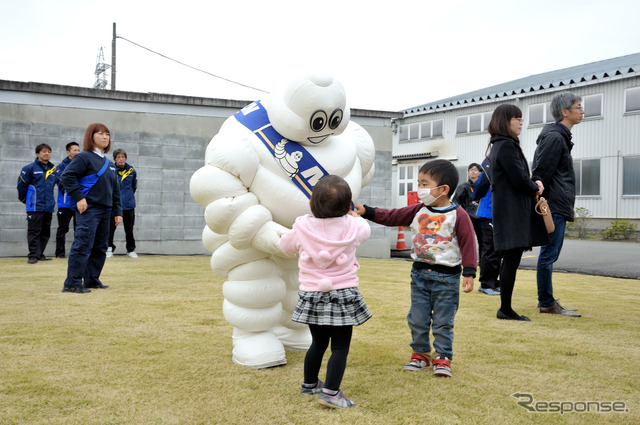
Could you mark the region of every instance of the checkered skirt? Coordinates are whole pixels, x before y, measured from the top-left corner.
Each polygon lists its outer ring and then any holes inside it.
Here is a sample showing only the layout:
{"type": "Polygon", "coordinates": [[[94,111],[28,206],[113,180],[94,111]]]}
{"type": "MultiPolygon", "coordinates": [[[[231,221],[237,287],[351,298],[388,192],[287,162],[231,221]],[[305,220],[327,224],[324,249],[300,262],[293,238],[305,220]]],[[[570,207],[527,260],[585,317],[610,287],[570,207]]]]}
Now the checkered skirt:
{"type": "Polygon", "coordinates": [[[307,324],[331,326],[357,326],[367,321],[372,316],[356,286],[327,292],[315,292],[299,291],[299,299],[292,316],[293,321],[307,324]]]}

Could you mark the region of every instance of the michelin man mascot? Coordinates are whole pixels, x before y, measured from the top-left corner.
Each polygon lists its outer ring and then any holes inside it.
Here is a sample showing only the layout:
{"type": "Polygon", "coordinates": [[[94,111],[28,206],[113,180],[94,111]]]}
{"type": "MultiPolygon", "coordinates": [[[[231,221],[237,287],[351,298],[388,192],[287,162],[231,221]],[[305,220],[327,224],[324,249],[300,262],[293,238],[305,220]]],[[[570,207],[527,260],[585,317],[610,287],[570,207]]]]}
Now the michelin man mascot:
{"type": "Polygon", "coordinates": [[[309,200],[314,185],[323,176],[329,174],[339,175],[349,183],[355,200],[359,197],[360,191],[373,178],[375,149],[372,139],[362,127],[351,121],[343,86],[328,74],[313,74],[292,78],[280,92],[268,95],[266,99],[252,103],[225,121],[206,149],[204,166],[192,174],[190,192],[193,199],[205,208],[205,226],[202,237],[205,247],[212,253],[211,266],[214,272],[226,280],[223,285],[223,311],[225,319],[233,326],[233,361],[243,367],[268,368],[286,363],[285,349],[307,350],[312,341],[307,326],[291,321],[299,290],[297,259],[283,253],[279,247],[279,238],[291,227],[298,216],[310,213],[309,200]]]}

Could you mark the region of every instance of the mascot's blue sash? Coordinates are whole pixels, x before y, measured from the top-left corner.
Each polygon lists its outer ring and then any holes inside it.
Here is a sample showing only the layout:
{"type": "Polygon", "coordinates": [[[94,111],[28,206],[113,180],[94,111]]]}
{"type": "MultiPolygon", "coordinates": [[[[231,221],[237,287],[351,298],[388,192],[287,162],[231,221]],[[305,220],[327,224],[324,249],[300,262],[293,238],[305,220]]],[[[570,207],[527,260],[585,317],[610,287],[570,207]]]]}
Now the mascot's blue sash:
{"type": "Polygon", "coordinates": [[[319,179],[329,174],[303,146],[296,142],[286,139],[273,128],[269,120],[266,110],[259,100],[242,109],[234,115],[237,120],[255,134],[264,144],[284,171],[305,195],[310,198],[314,187],[319,179]]]}

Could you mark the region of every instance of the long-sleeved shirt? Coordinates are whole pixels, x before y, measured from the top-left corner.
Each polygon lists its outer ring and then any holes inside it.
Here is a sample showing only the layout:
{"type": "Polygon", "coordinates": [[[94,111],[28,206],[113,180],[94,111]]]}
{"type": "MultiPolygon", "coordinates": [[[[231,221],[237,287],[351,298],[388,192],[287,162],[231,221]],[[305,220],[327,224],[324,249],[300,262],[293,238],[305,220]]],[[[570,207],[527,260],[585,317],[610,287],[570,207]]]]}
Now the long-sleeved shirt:
{"type": "Polygon", "coordinates": [[[61,177],[62,182],[65,189],[68,194],[76,203],[85,198],[89,206],[93,204],[99,205],[111,208],[116,216],[122,216],[122,211],[120,193],[115,164],[110,161],[106,170],[85,197],[78,182],[78,179],[91,174],[97,174],[104,165],[105,158],[94,152],[83,151],[76,155],[64,171],[61,177]]]}
{"type": "Polygon", "coordinates": [[[454,204],[448,208],[435,210],[421,203],[413,205],[394,209],[373,208],[365,205],[365,213],[363,217],[376,223],[388,226],[396,226],[411,227],[411,257],[418,266],[429,268],[443,273],[454,274],[462,272],[463,276],[476,276],[477,254],[475,233],[469,216],[464,209],[454,204]]]}

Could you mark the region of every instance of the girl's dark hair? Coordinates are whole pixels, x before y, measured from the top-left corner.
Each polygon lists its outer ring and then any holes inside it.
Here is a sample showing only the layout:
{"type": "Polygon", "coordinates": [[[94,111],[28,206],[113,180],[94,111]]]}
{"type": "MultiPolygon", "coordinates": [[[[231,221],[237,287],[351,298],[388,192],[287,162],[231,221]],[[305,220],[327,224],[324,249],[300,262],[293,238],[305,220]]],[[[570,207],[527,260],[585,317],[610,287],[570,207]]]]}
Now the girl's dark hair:
{"type": "Polygon", "coordinates": [[[519,143],[519,140],[517,135],[511,133],[510,128],[510,122],[512,118],[522,118],[522,112],[517,106],[510,104],[503,104],[496,108],[493,113],[488,127],[488,131],[492,137],[493,136],[497,135],[513,139],[519,143]]]}
{"type": "MultiPolygon", "coordinates": [[[[98,132],[105,132],[110,134],[110,132],[106,125],[99,123],[94,123],[89,125],[85,132],[83,143],[83,151],[93,151],[95,147],[93,135],[98,132]]],[[[104,151],[104,153],[108,153],[111,147],[112,142],[110,137],[109,144],[104,151]]]]}
{"type": "Polygon", "coordinates": [[[352,192],[347,182],[339,176],[333,175],[328,175],[321,178],[314,187],[310,201],[310,205],[312,213],[316,218],[327,218],[340,217],[348,213],[351,207],[352,199],[352,192]]]}

